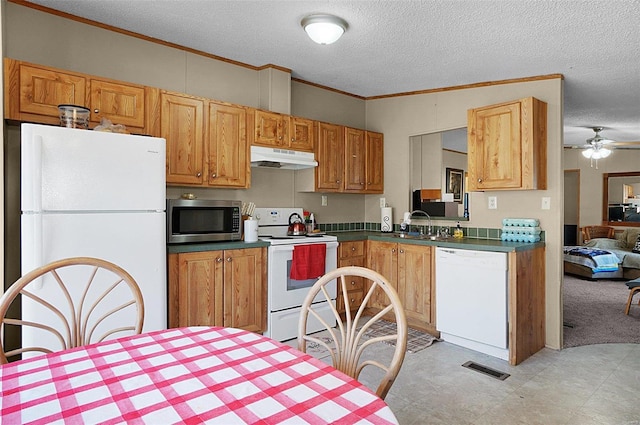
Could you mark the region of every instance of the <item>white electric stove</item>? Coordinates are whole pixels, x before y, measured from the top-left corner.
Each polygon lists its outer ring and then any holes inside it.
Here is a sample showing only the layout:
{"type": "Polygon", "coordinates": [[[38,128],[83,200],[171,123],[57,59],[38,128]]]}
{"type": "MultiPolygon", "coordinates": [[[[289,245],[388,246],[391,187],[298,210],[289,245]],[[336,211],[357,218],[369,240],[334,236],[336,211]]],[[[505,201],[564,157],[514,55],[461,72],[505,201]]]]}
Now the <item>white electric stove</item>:
{"type": "MultiPolygon", "coordinates": [[[[258,222],[258,238],[263,241],[269,242],[268,257],[267,289],[268,293],[268,316],[267,331],[263,334],[279,341],[283,341],[296,338],[301,305],[308,293],[309,289],[319,278],[296,280],[290,278],[290,274],[294,248],[296,245],[325,244],[325,273],[337,268],[337,237],[323,234],[314,234],[303,236],[288,236],[289,221],[293,213],[303,216],[303,208],[256,208],[254,215],[258,222]]],[[[335,318],[331,306],[320,293],[313,308],[328,323],[335,323],[335,318]]],[[[311,332],[325,329],[319,320],[310,316],[309,327],[311,332]]],[[[327,287],[333,298],[331,302],[335,307],[335,299],[337,292],[335,280],[327,287]]]]}

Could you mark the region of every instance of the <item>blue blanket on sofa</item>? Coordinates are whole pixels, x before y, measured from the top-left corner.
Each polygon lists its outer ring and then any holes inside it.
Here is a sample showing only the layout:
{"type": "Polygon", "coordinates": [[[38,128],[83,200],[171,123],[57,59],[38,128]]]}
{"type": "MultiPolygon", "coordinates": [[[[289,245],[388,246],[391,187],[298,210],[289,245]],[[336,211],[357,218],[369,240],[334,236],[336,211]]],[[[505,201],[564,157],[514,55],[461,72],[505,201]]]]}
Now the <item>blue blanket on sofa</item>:
{"type": "Polygon", "coordinates": [[[614,253],[605,250],[581,246],[564,246],[564,260],[590,267],[595,272],[606,272],[617,271],[621,261],[614,253]]]}

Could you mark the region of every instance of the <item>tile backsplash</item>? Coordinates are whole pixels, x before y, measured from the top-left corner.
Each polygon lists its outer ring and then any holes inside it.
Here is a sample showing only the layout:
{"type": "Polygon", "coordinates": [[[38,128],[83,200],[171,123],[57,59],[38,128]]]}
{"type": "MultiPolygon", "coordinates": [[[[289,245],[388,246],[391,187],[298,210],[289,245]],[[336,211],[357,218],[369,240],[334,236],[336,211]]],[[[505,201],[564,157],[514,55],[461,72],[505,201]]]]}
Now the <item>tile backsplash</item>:
{"type": "MultiPolygon", "coordinates": [[[[320,230],[328,232],[369,231],[380,231],[380,222],[348,222],[346,223],[335,223],[319,224],[320,230]]],[[[486,228],[466,227],[462,226],[464,237],[482,239],[491,239],[500,240],[502,229],[500,228],[486,228]]],[[[433,225],[432,230],[436,232],[444,226],[433,225]]],[[[450,234],[453,234],[456,225],[448,226],[450,234]]],[[[400,231],[400,224],[394,224],[394,231],[400,231]]],[[[426,233],[427,229],[427,226],[416,226],[426,233]]],[[[545,240],[544,230],[540,235],[542,241],[545,240]]]]}

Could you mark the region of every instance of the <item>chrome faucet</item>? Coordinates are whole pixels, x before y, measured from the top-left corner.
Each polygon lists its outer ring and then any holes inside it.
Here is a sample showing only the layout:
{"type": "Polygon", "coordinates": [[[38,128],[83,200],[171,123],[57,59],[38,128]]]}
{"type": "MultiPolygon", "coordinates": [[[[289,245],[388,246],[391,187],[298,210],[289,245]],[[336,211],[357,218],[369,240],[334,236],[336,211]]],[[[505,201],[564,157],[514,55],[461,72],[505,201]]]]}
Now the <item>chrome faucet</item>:
{"type": "Polygon", "coordinates": [[[428,219],[428,236],[432,235],[432,222],[431,218],[429,214],[422,210],[415,210],[411,212],[410,216],[413,217],[414,214],[421,214],[425,215],[428,219]]]}

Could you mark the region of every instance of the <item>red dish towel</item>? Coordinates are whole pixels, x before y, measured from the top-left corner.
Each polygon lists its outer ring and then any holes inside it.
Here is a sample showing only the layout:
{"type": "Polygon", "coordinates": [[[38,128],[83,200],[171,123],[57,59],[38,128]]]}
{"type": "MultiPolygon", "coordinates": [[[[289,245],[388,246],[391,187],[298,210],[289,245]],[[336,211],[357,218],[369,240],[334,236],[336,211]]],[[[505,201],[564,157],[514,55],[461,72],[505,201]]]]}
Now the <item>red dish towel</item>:
{"type": "Polygon", "coordinates": [[[290,278],[296,280],[314,279],[325,274],[326,244],[311,244],[309,245],[294,245],[293,258],[290,274],[290,278]]]}

